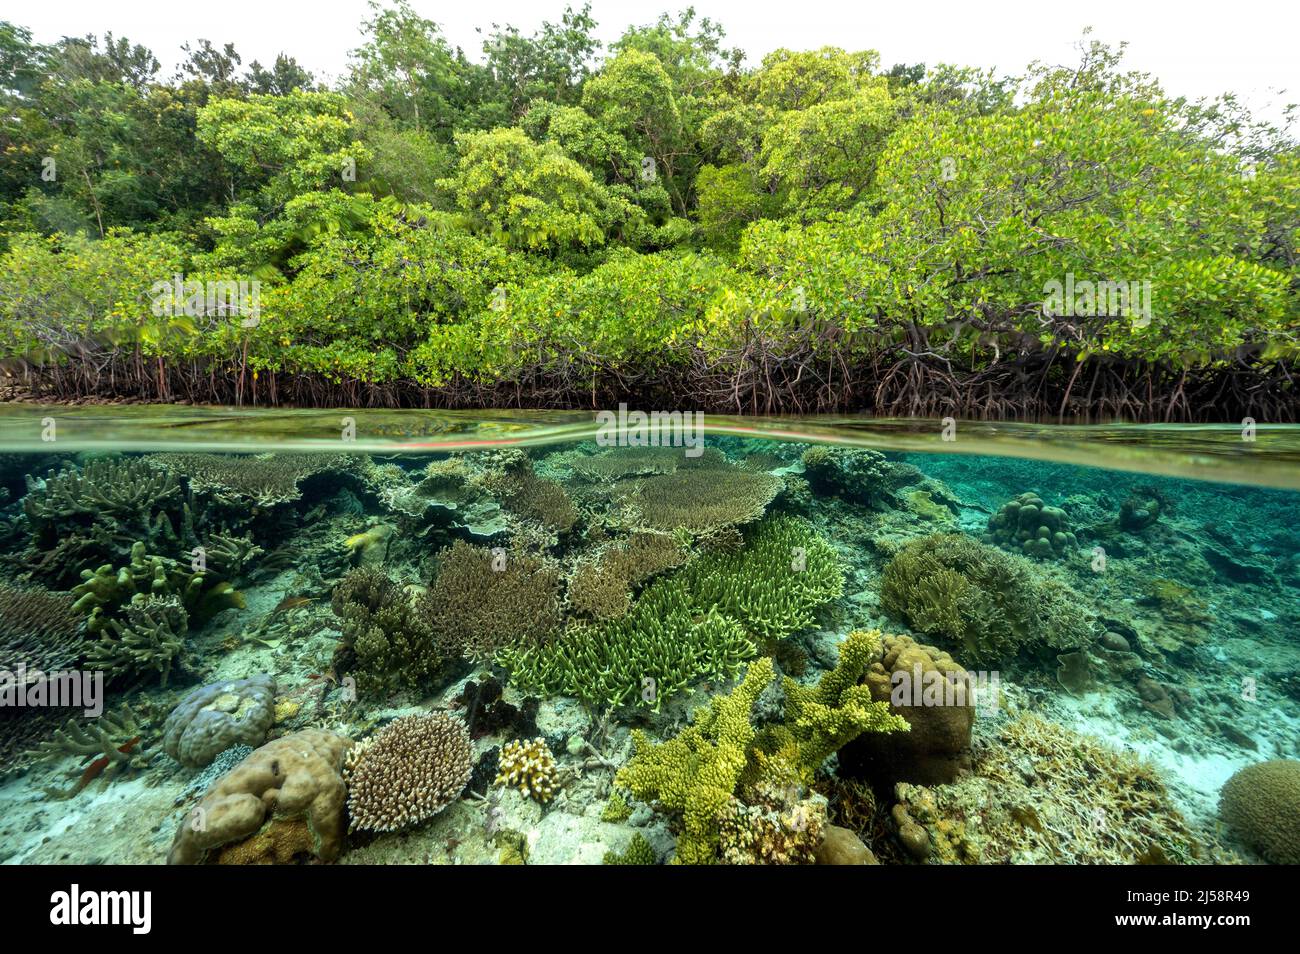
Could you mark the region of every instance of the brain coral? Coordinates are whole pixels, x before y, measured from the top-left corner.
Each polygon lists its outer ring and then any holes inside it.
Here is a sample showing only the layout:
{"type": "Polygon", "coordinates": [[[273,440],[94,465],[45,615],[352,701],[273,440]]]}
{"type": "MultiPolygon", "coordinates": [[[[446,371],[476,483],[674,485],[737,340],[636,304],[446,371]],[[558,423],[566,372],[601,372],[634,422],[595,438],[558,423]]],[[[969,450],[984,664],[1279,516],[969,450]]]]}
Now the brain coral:
{"type": "Polygon", "coordinates": [[[345,771],[348,787],[348,806],[352,829],[391,831],[415,825],[436,814],[456,799],[468,783],[473,767],[473,750],[467,729],[461,721],[445,714],[407,716],[394,721],[349,754],[345,771]]]}
{"type": "Polygon", "coordinates": [[[1234,832],[1271,862],[1277,864],[1300,864],[1300,760],[1278,759],[1246,766],[1233,775],[1221,789],[1219,813],[1234,832]]]}
{"type": "Polygon", "coordinates": [[[173,710],[164,724],[163,746],[165,751],[182,764],[191,767],[205,767],[218,755],[230,747],[240,744],[256,747],[263,742],[274,718],[275,679],[268,675],[258,675],[250,678],[211,684],[193,690],[173,710]]]}
{"type": "Polygon", "coordinates": [[[215,849],[220,863],[284,863],[307,853],[325,861],[333,860],[341,851],[346,790],[340,770],[352,741],[325,730],[305,729],[262,745],[214,785],[180,825],[167,859],[169,864],[193,864],[205,861],[215,849]]]}

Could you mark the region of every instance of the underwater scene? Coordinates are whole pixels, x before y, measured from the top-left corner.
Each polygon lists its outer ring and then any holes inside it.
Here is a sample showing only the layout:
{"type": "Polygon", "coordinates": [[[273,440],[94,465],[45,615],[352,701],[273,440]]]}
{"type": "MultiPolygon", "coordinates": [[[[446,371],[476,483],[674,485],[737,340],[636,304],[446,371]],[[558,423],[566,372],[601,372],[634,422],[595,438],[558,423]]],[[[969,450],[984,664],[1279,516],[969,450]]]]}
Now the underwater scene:
{"type": "Polygon", "coordinates": [[[939,435],[939,425],[723,419],[656,443],[626,428],[597,433],[586,414],[505,418],[389,412],[381,425],[354,410],[331,442],[339,413],[208,416],[178,408],[169,424],[131,429],[131,409],[22,409],[0,424],[0,653],[0,860],[7,864],[1175,864],[1300,863],[1300,476],[1297,428],[1052,429],[1057,444],[1009,424],[939,435]]]}

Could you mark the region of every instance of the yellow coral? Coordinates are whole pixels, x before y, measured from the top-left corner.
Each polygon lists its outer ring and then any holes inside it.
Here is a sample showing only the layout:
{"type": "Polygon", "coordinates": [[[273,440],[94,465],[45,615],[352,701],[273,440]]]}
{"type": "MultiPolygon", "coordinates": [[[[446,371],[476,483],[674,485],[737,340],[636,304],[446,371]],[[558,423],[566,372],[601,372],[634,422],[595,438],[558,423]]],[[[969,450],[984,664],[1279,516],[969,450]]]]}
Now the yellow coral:
{"type": "Polygon", "coordinates": [[[558,771],[552,752],[544,739],[539,737],[529,741],[513,740],[503,745],[500,751],[498,765],[499,770],[494,784],[517,788],[520,793],[544,803],[551,799],[559,787],[558,771]]]}

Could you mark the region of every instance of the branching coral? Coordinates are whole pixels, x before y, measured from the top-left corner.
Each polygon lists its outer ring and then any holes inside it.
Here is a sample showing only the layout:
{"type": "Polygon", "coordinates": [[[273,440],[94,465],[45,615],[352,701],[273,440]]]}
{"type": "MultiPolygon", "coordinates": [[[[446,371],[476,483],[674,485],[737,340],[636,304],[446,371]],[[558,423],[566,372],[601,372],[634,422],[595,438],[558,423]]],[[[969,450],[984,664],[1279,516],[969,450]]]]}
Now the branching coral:
{"type": "Polygon", "coordinates": [[[1065,650],[1087,644],[1093,628],[1080,596],[1065,585],[1038,574],[1031,563],[1021,557],[1006,553],[961,534],[940,535],[910,541],[892,559],[882,575],[881,596],[883,607],[920,632],[952,641],[959,646],[963,657],[977,663],[1002,663],[1022,652],[1042,649],[1065,650]]]}
{"type": "Polygon", "coordinates": [[[162,686],[166,686],[173,666],[183,649],[188,629],[188,614],[175,595],[159,596],[151,594],[137,594],[114,616],[103,619],[103,625],[98,630],[98,638],[87,645],[86,664],[90,669],[104,671],[115,678],[156,671],[162,686]]]}
{"type": "Polygon", "coordinates": [[[557,567],[541,558],[521,553],[495,552],[458,541],[438,556],[439,571],[420,605],[442,647],[474,659],[486,660],[502,649],[534,646],[546,641],[560,621],[560,575],[557,567]]]}
{"type": "Polygon", "coordinates": [[[647,447],[643,448],[622,448],[612,449],[574,461],[572,465],[573,472],[578,476],[589,481],[616,480],[628,477],[652,474],[668,474],[674,472],[685,458],[683,450],[664,447],[647,447]]]}
{"type": "Polygon", "coordinates": [[[629,789],[639,800],[656,800],[663,809],[683,814],[683,830],[677,841],[677,858],[681,863],[706,864],[717,860],[720,837],[720,822],[747,764],[748,748],[756,735],[750,716],[757,698],[775,677],[771,660],[764,658],[752,662],[743,680],[729,695],[714,697],[708,709],[695,710],[693,723],[665,742],[654,744],[639,730],[633,731],[633,757],[617,774],[616,783],[629,789]]]}
{"type": "Polygon", "coordinates": [[[126,770],[147,768],[152,756],[143,740],[143,731],[135,714],[128,705],[122,705],[115,711],[105,713],[92,721],[82,722],[72,719],[37,746],[36,756],[48,762],[57,762],[74,755],[81,765],[72,772],[73,786],[66,790],[46,788],[46,793],[57,799],[72,798],[98,777],[104,785],[126,770]]]}
{"type": "Polygon", "coordinates": [[[719,823],[719,855],[724,863],[738,865],[781,865],[814,863],[826,833],[827,800],[819,794],[797,799],[789,789],[769,784],[761,787],[748,804],[732,797],[722,811],[719,823]]]}
{"type": "Polygon", "coordinates": [[[14,672],[24,663],[29,670],[39,669],[46,672],[66,668],[74,664],[82,657],[84,650],[82,627],[85,617],[74,608],[74,599],[70,594],[58,593],[37,588],[21,588],[0,582],[0,671],[14,672]]]}
{"type": "Polygon", "coordinates": [[[38,483],[28,476],[28,493],[23,502],[24,512],[35,525],[58,525],[75,516],[106,516],[116,521],[141,520],[145,521],[166,502],[180,496],[180,485],[174,476],[153,466],[147,458],[96,458],[86,462],[80,469],[67,468],[38,483]]]}
{"type": "Polygon", "coordinates": [[[814,609],[839,597],[843,591],[843,572],[835,550],[804,521],[789,517],[777,517],[763,522],[745,546],[736,553],[714,553],[688,566],[683,572],[683,585],[691,589],[699,607],[714,606],[741,622],[749,632],[764,639],[781,639],[815,623],[814,609]]]}
{"type": "Polygon", "coordinates": [[[340,623],[344,644],[353,651],[360,686],[367,691],[390,692],[401,686],[418,686],[436,674],[445,659],[434,639],[430,622],[415,605],[403,586],[389,577],[381,568],[362,567],[350,571],[334,589],[331,606],[340,623]]]}
{"type": "Polygon", "coordinates": [[[539,737],[531,740],[511,740],[501,747],[498,759],[498,773],[494,784],[517,789],[521,794],[543,803],[547,802],[553,797],[559,786],[558,769],[552,752],[544,739],[539,737]]]}
{"type": "Polygon", "coordinates": [[[577,521],[579,512],[562,485],[555,481],[537,477],[528,458],[524,456],[502,470],[484,478],[483,485],[499,499],[504,507],[523,519],[534,521],[551,531],[562,533],[569,531],[577,521]]]}
{"type": "Polygon", "coordinates": [[[662,700],[704,677],[730,677],[757,651],[754,635],[778,639],[812,623],[814,609],[842,591],[842,572],[832,549],[803,522],[783,517],[765,522],[744,548],[735,553],[717,552],[701,556],[676,573],[649,585],[626,615],[603,625],[573,627],[550,645],[505,652],[497,658],[512,671],[512,680],[533,691],[570,694],[598,705],[621,705],[635,702],[658,709],[662,700]]]}
{"type": "Polygon", "coordinates": [[[579,562],[570,575],[566,589],[566,601],[571,611],[596,620],[616,619],[625,615],[631,605],[631,587],[663,571],[680,565],[687,557],[678,541],[668,534],[638,533],[601,551],[596,557],[579,562]]]}
{"type": "Polygon", "coordinates": [[[602,863],[608,865],[629,865],[646,866],[656,864],[658,859],[653,847],[647,838],[640,832],[635,832],[622,853],[610,851],[605,854],[602,863]]]}
{"type": "Polygon", "coordinates": [[[413,826],[435,815],[457,799],[468,784],[473,767],[473,751],[468,732],[463,722],[445,714],[407,716],[396,720],[348,753],[343,773],[348,786],[347,803],[352,829],[391,831],[413,826]]]}

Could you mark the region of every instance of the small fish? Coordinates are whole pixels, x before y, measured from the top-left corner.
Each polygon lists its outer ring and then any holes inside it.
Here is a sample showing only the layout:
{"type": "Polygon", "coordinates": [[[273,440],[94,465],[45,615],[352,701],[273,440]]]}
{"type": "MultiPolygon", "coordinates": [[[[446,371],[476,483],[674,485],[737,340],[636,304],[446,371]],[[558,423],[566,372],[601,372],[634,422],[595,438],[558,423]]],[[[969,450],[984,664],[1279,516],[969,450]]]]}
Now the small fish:
{"type": "Polygon", "coordinates": [[[277,614],[305,606],[315,601],[315,597],[295,596],[287,595],[272,609],[272,615],[277,614]]]}
{"type": "MultiPolygon", "coordinates": [[[[47,789],[47,793],[63,799],[68,799],[76,796],[103,773],[111,763],[109,756],[104,755],[91,762],[83,772],[78,781],[68,792],[54,792],[47,789]]],[[[126,743],[118,747],[117,751],[124,754],[129,754],[141,740],[141,736],[137,736],[126,743]]]]}

